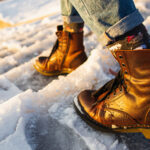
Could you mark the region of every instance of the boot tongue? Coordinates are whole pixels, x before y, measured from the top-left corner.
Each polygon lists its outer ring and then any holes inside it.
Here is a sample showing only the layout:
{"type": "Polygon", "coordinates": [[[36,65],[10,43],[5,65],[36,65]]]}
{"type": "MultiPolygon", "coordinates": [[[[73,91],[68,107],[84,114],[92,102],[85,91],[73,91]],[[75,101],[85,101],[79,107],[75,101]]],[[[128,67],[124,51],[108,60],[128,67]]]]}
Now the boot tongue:
{"type": "Polygon", "coordinates": [[[63,32],[63,26],[62,25],[58,25],[57,27],[57,31],[56,34],[58,38],[58,41],[61,37],[63,32]]]}
{"type": "Polygon", "coordinates": [[[57,27],[57,31],[63,31],[63,26],[62,25],[58,25],[57,27]]]}

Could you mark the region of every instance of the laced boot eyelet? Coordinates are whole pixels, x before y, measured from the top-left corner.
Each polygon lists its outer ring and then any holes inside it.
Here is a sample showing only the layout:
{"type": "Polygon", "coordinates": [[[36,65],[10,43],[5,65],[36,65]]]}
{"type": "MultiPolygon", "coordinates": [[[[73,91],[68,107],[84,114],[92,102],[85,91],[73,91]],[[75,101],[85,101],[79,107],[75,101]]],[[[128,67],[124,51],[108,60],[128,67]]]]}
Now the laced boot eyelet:
{"type": "Polygon", "coordinates": [[[126,66],[123,62],[122,65],[124,68],[126,66]]]}
{"type": "Polygon", "coordinates": [[[121,86],[120,91],[121,93],[123,91],[121,86]]]}
{"type": "Polygon", "coordinates": [[[125,87],[124,86],[126,93],[127,91],[128,86],[126,84],[125,87]]]}
{"type": "Polygon", "coordinates": [[[108,99],[111,97],[108,95],[107,98],[108,99]]]}
{"type": "Polygon", "coordinates": [[[123,56],[121,55],[118,56],[120,57],[118,58],[123,59],[123,56]]]}
{"type": "Polygon", "coordinates": [[[59,38],[61,34],[58,32],[56,34],[59,38]]]}
{"type": "Polygon", "coordinates": [[[126,71],[123,73],[128,74],[128,72],[126,71]]]}

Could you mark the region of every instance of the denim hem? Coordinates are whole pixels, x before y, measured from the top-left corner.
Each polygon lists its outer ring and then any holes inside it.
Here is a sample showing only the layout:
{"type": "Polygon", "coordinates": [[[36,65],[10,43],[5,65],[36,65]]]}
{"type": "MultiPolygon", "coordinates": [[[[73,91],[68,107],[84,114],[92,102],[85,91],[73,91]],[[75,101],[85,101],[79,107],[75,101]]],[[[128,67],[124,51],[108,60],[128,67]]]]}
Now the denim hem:
{"type": "Polygon", "coordinates": [[[123,18],[118,22],[111,27],[107,30],[106,30],[104,34],[99,37],[99,39],[103,45],[106,45],[116,37],[120,36],[131,30],[142,23],[144,20],[144,19],[138,10],[136,9],[137,10],[127,16],[123,18]]]}
{"type": "Polygon", "coordinates": [[[83,19],[79,16],[62,16],[64,22],[69,23],[84,23],[83,19]]]}

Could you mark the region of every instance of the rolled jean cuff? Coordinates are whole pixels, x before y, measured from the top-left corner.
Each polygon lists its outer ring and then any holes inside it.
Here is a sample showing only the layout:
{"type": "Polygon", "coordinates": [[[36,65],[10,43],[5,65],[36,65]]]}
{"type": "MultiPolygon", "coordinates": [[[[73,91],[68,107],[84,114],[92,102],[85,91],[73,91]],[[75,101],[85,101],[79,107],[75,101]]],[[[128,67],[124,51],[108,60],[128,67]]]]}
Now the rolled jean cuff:
{"type": "Polygon", "coordinates": [[[64,22],[69,23],[84,23],[83,19],[79,16],[62,16],[64,22]]]}
{"type": "Polygon", "coordinates": [[[115,39],[115,38],[122,35],[131,30],[142,23],[144,20],[144,19],[138,10],[136,9],[137,10],[127,16],[123,18],[115,24],[105,31],[105,33],[101,35],[99,39],[104,46],[108,45],[110,41],[116,40],[115,39]]]}

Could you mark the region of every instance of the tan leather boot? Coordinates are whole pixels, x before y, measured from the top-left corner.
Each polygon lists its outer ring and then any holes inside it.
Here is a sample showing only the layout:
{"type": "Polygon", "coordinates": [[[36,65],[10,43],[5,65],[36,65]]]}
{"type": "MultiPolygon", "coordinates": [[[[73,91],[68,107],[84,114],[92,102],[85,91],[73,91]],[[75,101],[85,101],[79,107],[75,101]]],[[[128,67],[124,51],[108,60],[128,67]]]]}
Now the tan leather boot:
{"type": "Polygon", "coordinates": [[[34,65],[35,69],[42,74],[47,76],[51,76],[63,74],[67,74],[71,72],[77,68],[79,66],[86,61],[87,57],[84,50],[83,41],[83,32],[77,32],[73,33],[65,31],[63,31],[63,27],[58,25],[56,34],[58,38],[49,57],[39,57],[36,61],[34,65]]]}
{"type": "MultiPolygon", "coordinates": [[[[81,117],[87,121],[91,125],[102,130],[108,131],[127,132],[142,132],[145,136],[145,137],[150,139],[150,49],[125,50],[114,50],[114,48],[111,52],[116,59],[120,64],[121,70],[116,78],[108,82],[103,87],[96,91],[88,90],[82,91],[74,101],[75,106],[81,117]]],[[[132,40],[135,42],[135,39],[132,40]]]]}

